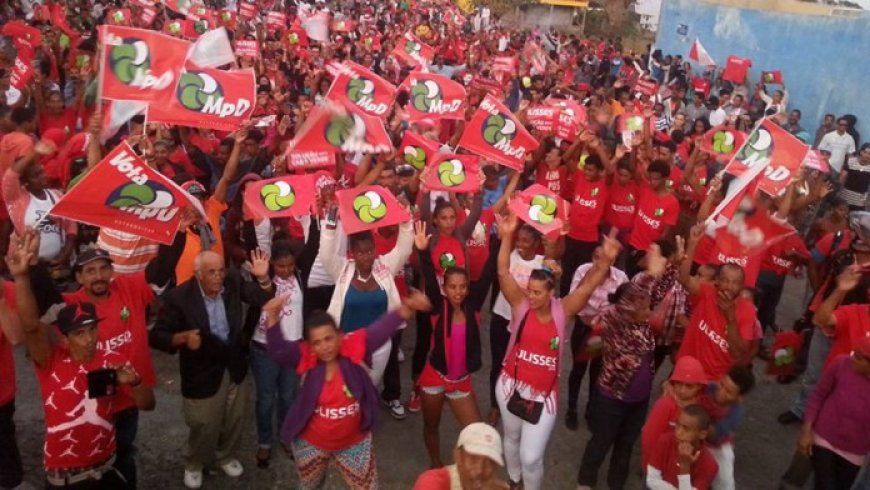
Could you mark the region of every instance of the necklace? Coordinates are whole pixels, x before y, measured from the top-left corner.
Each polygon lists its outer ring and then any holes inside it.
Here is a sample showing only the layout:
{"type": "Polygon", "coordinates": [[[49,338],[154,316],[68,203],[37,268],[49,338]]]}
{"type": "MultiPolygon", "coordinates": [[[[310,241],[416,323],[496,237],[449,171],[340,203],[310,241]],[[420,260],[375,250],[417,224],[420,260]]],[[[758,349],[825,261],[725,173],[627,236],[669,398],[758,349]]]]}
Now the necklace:
{"type": "Polygon", "coordinates": [[[371,273],[365,278],[362,277],[358,271],[357,273],[357,279],[359,282],[366,283],[371,279],[372,275],[371,273]]]}

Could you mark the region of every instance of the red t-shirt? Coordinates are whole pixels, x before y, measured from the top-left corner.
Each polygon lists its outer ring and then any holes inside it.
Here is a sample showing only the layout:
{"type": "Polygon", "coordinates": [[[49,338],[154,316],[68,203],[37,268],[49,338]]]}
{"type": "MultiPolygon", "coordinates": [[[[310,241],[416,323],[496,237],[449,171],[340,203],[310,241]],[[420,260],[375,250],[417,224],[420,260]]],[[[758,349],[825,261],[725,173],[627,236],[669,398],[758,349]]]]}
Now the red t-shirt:
{"type": "MultiPolygon", "coordinates": [[[[695,357],[703,366],[708,379],[717,380],[724,376],[736,360],[730,355],[725,319],[717,304],[717,289],[711,284],[701,282],[699,292],[692,299],[692,315],[677,358],[689,355],[695,357]]],[[[746,343],[755,338],[754,330],[756,311],[752,303],[741,296],[735,301],[737,328],[741,337],[746,343]]]]}
{"type": "Polygon", "coordinates": [[[418,478],[413,487],[413,490],[451,490],[451,480],[449,471],[447,467],[442,467],[440,468],[430,469],[421,474],[418,478]]]}
{"type": "Polygon", "coordinates": [[[659,195],[646,184],[641,184],[640,189],[640,196],[631,234],[628,242],[634,249],[645,251],[652,242],[661,238],[664,226],[672,226],[676,224],[679,214],[679,203],[672,193],[659,195]]]}
{"type": "MultiPolygon", "coordinates": [[[[679,466],[678,445],[676,437],[673,433],[662,434],[656,443],[649,462],[651,466],[659,470],[662,474],[662,479],[677,488],[678,484],[679,466]]],[[[689,473],[693,490],[706,490],[710,487],[718,472],[718,464],[706,447],[702,445],[698,459],[692,465],[689,473]]]]}
{"type": "Polygon", "coordinates": [[[670,165],[670,172],[668,177],[665,181],[666,188],[673,193],[676,193],[678,189],[682,184],[683,175],[684,171],[675,165],[670,165]]]}
{"type": "Polygon", "coordinates": [[[674,397],[668,394],[664,394],[655,402],[648,415],[641,434],[641,467],[645,471],[653,453],[656,444],[662,435],[672,435],[675,424],[682,410],[674,397]]]}
{"type": "Polygon", "coordinates": [[[360,429],[362,417],[360,404],[344,383],[340,369],[335,371],[332,379],[325,382],[319,396],[317,406],[306,427],[300,435],[307,442],[323,450],[334,451],[348,448],[358,443],[364,439],[365,435],[360,429]]]}
{"type": "Polygon", "coordinates": [[[56,346],[43,367],[34,365],[43,398],[46,429],[44,452],[46,469],[78,468],[97,465],[106,461],[114,454],[116,445],[113,421],[115,397],[110,396],[93,399],[88,398],[87,372],[124,364],[128,360],[117,353],[97,350],[92,360],[82,365],[71,360],[68,350],[56,346]]]}
{"type": "Polygon", "coordinates": [[[504,372],[511,377],[515,377],[520,384],[528,385],[533,392],[547,395],[554,388],[559,389],[556,383],[559,349],[559,340],[554,321],[545,324],[541,323],[534,312],[530,311],[528,315],[520,338],[505,358],[504,372]]]}
{"type": "Polygon", "coordinates": [[[603,178],[593,182],[587,180],[584,172],[574,172],[574,191],[570,209],[570,228],[568,236],[575,240],[587,242],[597,242],[599,238],[598,227],[604,215],[608,195],[606,182],[603,178]]]}
{"type": "Polygon", "coordinates": [[[634,220],[638,195],[638,185],[634,182],[630,182],[626,185],[621,185],[615,179],[608,187],[608,202],[604,217],[606,223],[621,230],[625,230],[630,228],[634,220]]]}
{"type": "Polygon", "coordinates": [[[488,259],[490,251],[490,231],[494,222],[494,212],[491,207],[481,212],[481,216],[473,231],[466,241],[466,251],[468,258],[468,265],[470,280],[475,281],[479,279],[482,274],[485,265],[488,259]]]}
{"type": "Polygon", "coordinates": [[[743,255],[738,255],[728,254],[722,251],[715,240],[709,237],[706,237],[712,245],[708,251],[708,259],[706,264],[716,266],[727,264],[735,264],[741,267],[744,271],[744,284],[748,287],[754,287],[757,281],[757,278],[761,268],[763,254],[743,255]]]}
{"type": "MultiPolygon", "coordinates": [[[[81,289],[75,292],[63,295],[66,302],[90,302],[95,304],[97,315],[101,320],[98,325],[98,350],[118,353],[129,360],[145,385],[153,387],[156,381],[148,340],[148,333],[146,327],[146,309],[154,297],[154,293],[145,278],[145,272],[141,271],[134,274],[116,275],[110,283],[108,296],[102,300],[93,300],[81,289]]],[[[136,404],[129,389],[121,389],[114,406],[118,412],[136,404]]]]}
{"type": "Polygon", "coordinates": [[[569,175],[565,165],[560,165],[555,169],[550,169],[546,163],[542,162],[537,165],[536,172],[536,182],[555,194],[567,200],[571,198],[572,191],[569,182],[569,175]]]}
{"type": "Polygon", "coordinates": [[[794,258],[795,255],[800,256],[805,258],[809,258],[809,251],[801,238],[797,234],[793,234],[780,241],[770,246],[763,255],[761,267],[762,270],[769,271],[779,276],[785,275],[791,272],[797,264],[794,258]]]}
{"type": "Polygon", "coordinates": [[[465,256],[461,242],[453,236],[447,236],[439,235],[437,242],[431,250],[431,257],[440,283],[443,279],[445,270],[450,267],[457,267],[464,268],[466,265],[465,256]]]}
{"type": "Polygon", "coordinates": [[[855,304],[838,307],[834,312],[835,326],[833,338],[833,343],[825,362],[825,369],[837,357],[841,355],[850,353],[859,340],[866,336],[870,336],[870,305],[866,304],[855,304]]]}
{"type": "Polygon", "coordinates": [[[39,120],[39,126],[40,134],[45,134],[45,132],[51,129],[59,129],[65,131],[69,136],[74,132],[76,127],[77,113],[75,109],[67,108],[62,113],[55,115],[44,112],[40,113],[39,120]]]}

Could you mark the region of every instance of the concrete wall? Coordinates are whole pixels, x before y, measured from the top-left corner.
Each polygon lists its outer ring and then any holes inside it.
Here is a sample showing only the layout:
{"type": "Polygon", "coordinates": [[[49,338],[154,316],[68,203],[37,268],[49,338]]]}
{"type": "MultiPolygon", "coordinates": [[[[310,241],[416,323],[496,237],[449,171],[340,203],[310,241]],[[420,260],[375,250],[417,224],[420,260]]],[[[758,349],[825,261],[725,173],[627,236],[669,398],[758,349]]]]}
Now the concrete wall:
{"type": "Polygon", "coordinates": [[[538,26],[542,27],[557,26],[570,26],[572,23],[574,9],[565,7],[542,5],[532,5],[520,11],[520,24],[524,27],[528,27],[532,28],[538,26]]]}
{"type": "Polygon", "coordinates": [[[713,58],[723,65],[728,55],[747,57],[754,62],[749,80],[754,84],[759,79],[761,70],[782,70],[791,97],[789,107],[799,109],[803,112],[802,125],[813,133],[824,115],[829,112],[839,115],[850,113],[859,117],[858,129],[864,141],[870,141],[870,12],[839,9],[792,0],[664,0],[656,44],[664,53],[681,54],[686,60],[693,40],[697,37],[713,58]],[[688,33],[682,36],[676,32],[680,23],[688,26],[688,33]]]}

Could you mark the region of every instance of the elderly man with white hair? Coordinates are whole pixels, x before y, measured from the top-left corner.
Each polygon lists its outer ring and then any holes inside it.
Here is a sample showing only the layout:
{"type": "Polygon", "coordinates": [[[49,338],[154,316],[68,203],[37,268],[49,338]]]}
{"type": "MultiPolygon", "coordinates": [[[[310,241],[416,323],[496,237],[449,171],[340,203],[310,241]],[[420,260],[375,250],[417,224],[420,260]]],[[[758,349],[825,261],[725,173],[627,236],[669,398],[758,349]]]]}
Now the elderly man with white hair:
{"type": "Polygon", "coordinates": [[[243,413],[248,397],[248,389],[244,382],[248,368],[246,336],[242,332],[243,303],[262,307],[275,293],[268,271],[268,259],[261,251],[255,250],[246,266],[257,282],[245,281],[237,269],[226,270],[223,256],[210,251],[201,252],[194,261],[195,276],[167,293],[157,322],[150,334],[150,342],[153,347],[172,353],[180,352],[179,358],[184,419],[189,429],[188,450],[183,484],[188,488],[201,488],[203,468],[216,463],[228,476],[239,477],[244,469],[235,457],[243,427],[243,413]]]}

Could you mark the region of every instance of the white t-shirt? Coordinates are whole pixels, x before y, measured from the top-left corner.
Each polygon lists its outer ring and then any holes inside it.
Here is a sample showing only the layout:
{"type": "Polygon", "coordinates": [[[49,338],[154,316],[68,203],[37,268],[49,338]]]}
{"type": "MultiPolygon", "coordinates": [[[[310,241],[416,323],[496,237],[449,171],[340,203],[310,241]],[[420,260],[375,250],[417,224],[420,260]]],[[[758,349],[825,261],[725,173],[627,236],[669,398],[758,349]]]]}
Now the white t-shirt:
{"type": "Polygon", "coordinates": [[[720,107],[710,113],[709,118],[710,125],[714,127],[724,124],[727,119],[728,115],[724,108],[720,107]]]}
{"type": "Polygon", "coordinates": [[[42,200],[38,199],[35,195],[31,194],[27,209],[25,213],[24,222],[26,226],[30,227],[40,223],[38,227],[40,234],[39,258],[47,261],[54,260],[61,252],[63,245],[63,231],[59,222],[54,218],[47,218],[43,219],[48,213],[59,198],[57,195],[53,194],[51,190],[46,190],[47,199],[42,200]]]}
{"type": "Polygon", "coordinates": [[[829,163],[835,172],[838,173],[842,170],[847,155],[855,153],[856,149],[854,139],[848,132],[841,135],[836,131],[832,131],[824,136],[821,141],[817,149],[830,152],[829,163]]]}
{"type": "MultiPolygon", "coordinates": [[[[276,296],[279,296],[290,293],[290,299],[283,304],[279,318],[279,327],[285,340],[292,341],[297,341],[301,339],[303,335],[303,294],[300,286],[295,276],[285,281],[276,277],[273,281],[276,287],[276,296]]],[[[257,342],[264,344],[266,343],[266,334],[265,313],[263,313],[259,320],[252,339],[257,342]]]]}
{"type": "MultiPolygon", "coordinates": [[[[522,258],[517,250],[513,250],[510,255],[510,273],[521,289],[526,289],[532,271],[542,268],[544,259],[543,255],[537,255],[532,259],[527,261],[522,258]]],[[[500,292],[493,306],[492,312],[508,320],[512,319],[512,312],[511,307],[501,292],[500,292]]]]}
{"type": "MultiPolygon", "coordinates": [[[[334,286],[335,282],[331,276],[325,271],[319,252],[312,265],[308,280],[307,287],[310,288],[328,286],[334,286]]],[[[338,241],[336,254],[341,257],[345,257],[347,253],[347,241],[343,229],[342,224],[339,220],[337,223],[335,236],[338,241]]],[[[306,220],[299,220],[302,224],[307,239],[308,225],[306,220]]],[[[321,227],[325,225],[321,222],[321,227]]]]}

